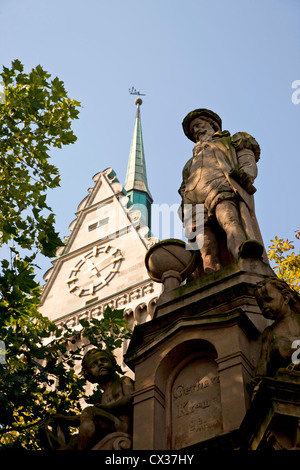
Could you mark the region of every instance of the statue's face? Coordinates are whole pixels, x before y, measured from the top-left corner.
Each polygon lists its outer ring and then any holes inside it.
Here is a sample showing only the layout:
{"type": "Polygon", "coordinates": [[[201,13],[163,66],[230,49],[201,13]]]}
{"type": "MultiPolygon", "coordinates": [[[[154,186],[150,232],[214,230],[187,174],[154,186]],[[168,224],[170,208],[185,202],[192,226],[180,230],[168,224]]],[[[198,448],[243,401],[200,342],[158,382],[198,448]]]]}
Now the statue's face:
{"type": "Polygon", "coordinates": [[[100,382],[104,381],[114,375],[114,367],[112,363],[106,355],[101,353],[97,351],[87,360],[87,368],[89,372],[90,376],[94,378],[93,382],[100,382]]]}
{"type": "Polygon", "coordinates": [[[288,299],[284,296],[282,294],[274,285],[267,285],[258,290],[257,295],[257,301],[260,308],[264,317],[269,319],[276,320],[280,319],[285,314],[288,303],[288,299]]]}
{"type": "Polygon", "coordinates": [[[196,141],[197,142],[201,140],[205,137],[209,136],[215,133],[215,131],[210,122],[206,119],[201,117],[196,117],[198,118],[193,119],[190,125],[190,129],[196,141]]]}

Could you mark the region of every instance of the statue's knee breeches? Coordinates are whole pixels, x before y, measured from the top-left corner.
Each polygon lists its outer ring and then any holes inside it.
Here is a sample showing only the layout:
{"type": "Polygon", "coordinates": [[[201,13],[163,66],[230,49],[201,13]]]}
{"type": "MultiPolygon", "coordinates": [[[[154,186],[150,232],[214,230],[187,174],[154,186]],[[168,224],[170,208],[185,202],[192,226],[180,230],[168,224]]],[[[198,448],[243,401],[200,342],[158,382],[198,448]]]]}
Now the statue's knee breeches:
{"type": "Polygon", "coordinates": [[[218,222],[223,229],[230,226],[230,227],[234,226],[239,227],[241,226],[240,216],[237,204],[234,200],[225,200],[216,205],[215,214],[218,222]]]}

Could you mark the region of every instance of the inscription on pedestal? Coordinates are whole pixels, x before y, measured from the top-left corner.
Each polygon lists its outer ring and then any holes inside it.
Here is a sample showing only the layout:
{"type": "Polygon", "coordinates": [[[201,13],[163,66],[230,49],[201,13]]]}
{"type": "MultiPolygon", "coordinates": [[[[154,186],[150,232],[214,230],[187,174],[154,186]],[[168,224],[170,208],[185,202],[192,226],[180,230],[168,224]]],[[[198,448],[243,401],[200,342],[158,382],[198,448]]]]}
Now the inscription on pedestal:
{"type": "Polygon", "coordinates": [[[217,365],[214,360],[201,358],[191,362],[180,371],[175,380],[172,387],[171,408],[171,415],[172,449],[180,449],[187,446],[192,445],[215,436],[222,432],[222,419],[219,378],[217,369],[217,365]]]}

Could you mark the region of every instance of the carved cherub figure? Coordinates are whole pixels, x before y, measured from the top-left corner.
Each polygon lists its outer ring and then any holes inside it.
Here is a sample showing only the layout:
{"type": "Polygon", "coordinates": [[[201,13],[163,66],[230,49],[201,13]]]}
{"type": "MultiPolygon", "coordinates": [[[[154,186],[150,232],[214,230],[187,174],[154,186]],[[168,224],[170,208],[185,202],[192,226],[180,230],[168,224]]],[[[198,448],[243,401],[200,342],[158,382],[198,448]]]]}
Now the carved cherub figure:
{"type": "Polygon", "coordinates": [[[128,376],[119,376],[116,372],[116,362],[114,356],[106,350],[96,349],[91,349],[85,355],[82,362],[82,373],[87,380],[93,383],[98,383],[103,390],[103,392],[100,403],[94,406],[90,406],[84,409],[80,417],[80,422],[78,442],[77,446],[78,450],[82,450],[90,448],[92,444],[99,440],[108,434],[117,431],[127,433],[131,433],[132,419],[132,404],[133,382],[128,376]]]}
{"type": "Polygon", "coordinates": [[[101,441],[105,437],[112,433],[119,432],[132,435],[132,415],[133,407],[132,405],[134,385],[133,381],[129,377],[118,375],[116,371],[116,361],[112,353],[107,350],[93,348],[86,353],[82,361],[82,373],[86,379],[92,383],[98,383],[103,391],[100,402],[93,406],[89,406],[84,409],[80,415],[70,415],[66,416],[59,414],[52,416],[44,425],[41,430],[41,436],[44,442],[43,446],[47,448],[65,450],[86,450],[90,449],[101,441]],[[69,427],[79,427],[79,433],[71,436],[69,431],[69,427]]]}
{"type": "Polygon", "coordinates": [[[293,342],[300,339],[300,299],[298,294],[294,291],[283,281],[276,277],[268,277],[256,285],[255,292],[256,299],[264,317],[275,321],[263,331],[261,354],[256,371],[256,377],[269,376],[274,376],[277,370],[282,367],[286,367],[292,364],[292,355],[295,350],[293,347],[293,342]]]}

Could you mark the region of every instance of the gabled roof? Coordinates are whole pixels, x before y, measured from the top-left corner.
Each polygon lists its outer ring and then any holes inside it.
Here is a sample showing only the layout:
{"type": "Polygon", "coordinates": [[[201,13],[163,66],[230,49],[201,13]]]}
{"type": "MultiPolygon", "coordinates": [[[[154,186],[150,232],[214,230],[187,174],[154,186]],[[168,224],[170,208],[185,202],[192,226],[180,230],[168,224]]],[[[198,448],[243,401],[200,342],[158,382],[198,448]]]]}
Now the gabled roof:
{"type": "Polygon", "coordinates": [[[52,261],[53,266],[44,275],[45,284],[41,298],[40,312],[52,319],[58,318],[75,311],[85,308],[86,299],[76,295],[76,291],[70,291],[68,283],[70,272],[75,272],[74,269],[82,257],[87,257],[89,253],[93,251],[94,247],[103,251],[101,247],[108,246],[112,248],[117,248],[122,256],[122,267],[117,271],[113,279],[96,294],[99,302],[106,298],[114,296],[140,282],[145,282],[149,280],[144,261],[147,249],[158,240],[149,237],[149,227],[145,226],[141,219],[141,212],[130,201],[111,167],[93,176],[94,187],[89,189],[88,194],[80,203],[76,213],[76,217],[69,226],[70,234],[65,240],[65,245],[57,250],[56,259],[52,261]]]}

